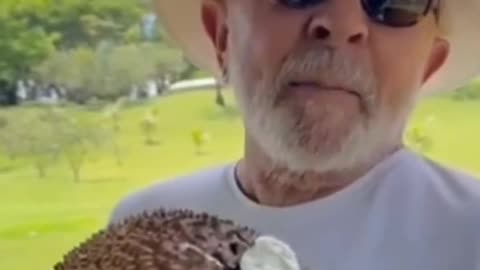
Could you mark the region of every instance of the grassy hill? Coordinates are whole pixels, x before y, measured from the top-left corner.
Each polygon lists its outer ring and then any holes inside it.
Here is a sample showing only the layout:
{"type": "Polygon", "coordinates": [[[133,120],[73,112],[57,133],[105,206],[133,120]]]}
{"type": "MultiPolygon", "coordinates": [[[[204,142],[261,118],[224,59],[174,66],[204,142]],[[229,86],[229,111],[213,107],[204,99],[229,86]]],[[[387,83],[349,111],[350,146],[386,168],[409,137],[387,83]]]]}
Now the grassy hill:
{"type": "MultiPolygon", "coordinates": [[[[199,91],[164,98],[142,105],[130,106],[122,112],[118,140],[123,166],[118,166],[111,150],[99,150],[92,153],[82,171],[82,182],[74,183],[66,162],[61,160],[48,169],[46,179],[39,179],[34,167],[25,160],[10,161],[6,156],[0,157],[0,230],[0,269],[12,269],[27,270],[50,269],[53,263],[59,260],[64,252],[107,222],[109,213],[117,201],[128,193],[156,181],[168,179],[177,175],[190,173],[202,168],[235,160],[241,155],[243,134],[241,120],[233,109],[225,111],[215,106],[212,92],[199,91]],[[140,127],[142,120],[152,110],[156,110],[158,128],[156,132],[157,145],[146,145],[140,127]],[[204,130],[211,138],[205,149],[207,154],[197,155],[192,138],[193,130],[204,130]]],[[[424,102],[414,117],[414,125],[433,117],[434,120],[426,131],[433,140],[433,147],[429,155],[438,160],[469,171],[480,176],[480,142],[477,138],[480,133],[480,102],[456,102],[440,98],[424,102]]],[[[80,117],[98,117],[98,113],[70,108],[67,113],[80,117]]],[[[38,108],[17,109],[28,110],[34,114],[38,108]]],[[[232,96],[229,92],[228,101],[233,105],[232,96]]]]}

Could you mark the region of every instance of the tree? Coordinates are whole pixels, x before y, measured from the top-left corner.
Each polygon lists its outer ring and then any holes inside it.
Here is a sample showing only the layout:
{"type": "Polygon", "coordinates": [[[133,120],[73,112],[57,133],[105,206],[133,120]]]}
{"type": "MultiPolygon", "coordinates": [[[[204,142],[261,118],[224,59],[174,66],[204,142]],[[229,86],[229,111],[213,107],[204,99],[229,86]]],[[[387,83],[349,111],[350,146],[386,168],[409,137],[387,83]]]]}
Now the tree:
{"type": "Polygon", "coordinates": [[[7,115],[2,115],[3,123],[0,136],[0,141],[6,154],[12,159],[21,158],[32,163],[37,171],[39,179],[46,177],[48,167],[51,166],[58,157],[60,149],[56,139],[56,135],[51,128],[51,122],[48,116],[45,112],[37,112],[33,113],[29,111],[20,110],[16,110],[7,115]]]}
{"type": "Polygon", "coordinates": [[[110,130],[112,130],[111,142],[113,147],[113,153],[115,157],[118,166],[123,166],[123,161],[119,145],[117,140],[117,136],[121,133],[122,128],[121,121],[121,113],[126,103],[126,98],[119,98],[114,104],[108,105],[104,108],[103,114],[107,121],[111,122],[110,130]]]}
{"type": "Polygon", "coordinates": [[[30,159],[33,163],[37,171],[39,179],[45,178],[48,169],[55,161],[57,159],[61,149],[59,144],[55,141],[55,137],[52,133],[48,123],[36,122],[32,122],[29,127],[25,127],[25,131],[21,140],[26,148],[24,155],[30,159]],[[29,128],[33,128],[36,132],[28,132],[29,128]]]}
{"type": "Polygon", "coordinates": [[[81,178],[81,171],[87,160],[88,155],[94,150],[99,150],[108,139],[107,133],[96,122],[69,117],[64,113],[56,112],[55,117],[59,118],[55,123],[55,130],[61,154],[63,155],[73,175],[73,178],[76,183],[80,182],[81,178]]]}
{"type": "Polygon", "coordinates": [[[61,85],[66,87],[68,97],[72,100],[79,103],[85,103],[95,92],[96,88],[98,88],[99,78],[104,74],[99,74],[100,70],[97,64],[97,56],[93,50],[85,47],[81,47],[76,49],[68,51],[58,51],[35,68],[36,75],[43,81],[46,81],[61,85]]]}
{"type": "Polygon", "coordinates": [[[158,143],[158,140],[154,137],[156,137],[156,132],[158,127],[157,120],[157,114],[155,110],[151,110],[153,111],[148,111],[144,118],[143,118],[141,122],[141,126],[142,134],[144,135],[145,139],[144,141],[146,145],[154,145],[158,143]]]}
{"type": "Polygon", "coordinates": [[[46,33],[41,27],[30,27],[25,19],[14,19],[8,16],[0,16],[0,80],[5,80],[11,82],[29,73],[33,67],[51,54],[55,48],[54,43],[57,37],[54,35],[46,33]]]}
{"type": "Polygon", "coordinates": [[[0,126],[0,147],[4,154],[8,156],[12,161],[16,159],[19,155],[18,146],[19,145],[18,134],[21,129],[15,128],[15,122],[10,119],[7,115],[1,115],[0,118],[1,125],[0,126]]]}
{"type": "Polygon", "coordinates": [[[162,43],[146,43],[142,45],[142,51],[144,51],[147,56],[152,58],[154,62],[156,75],[159,77],[165,76],[169,76],[175,79],[180,77],[184,70],[188,68],[188,63],[184,57],[182,52],[178,49],[167,45],[162,43]]]}
{"type": "Polygon", "coordinates": [[[37,117],[35,120],[37,124],[35,132],[31,132],[29,128],[24,129],[27,135],[22,137],[23,144],[28,146],[26,153],[30,157],[34,158],[35,164],[41,175],[45,165],[49,163],[52,159],[57,160],[64,158],[73,176],[74,181],[77,183],[81,181],[81,170],[85,164],[90,153],[101,148],[109,138],[105,129],[94,120],[82,117],[76,117],[71,113],[63,109],[56,107],[44,109],[37,117]],[[38,127],[42,129],[39,133],[38,127]]]}
{"type": "Polygon", "coordinates": [[[109,92],[114,96],[127,95],[134,85],[141,85],[150,79],[155,79],[155,59],[144,50],[144,46],[137,44],[132,44],[130,45],[118,46],[112,50],[110,55],[106,56],[106,68],[109,70],[106,72],[109,79],[104,91],[109,92]]]}
{"type": "Polygon", "coordinates": [[[24,140],[25,136],[26,128],[31,120],[32,116],[23,111],[15,112],[15,117],[10,111],[6,111],[1,115],[2,121],[2,126],[0,130],[0,142],[2,146],[3,151],[12,161],[25,156],[27,151],[27,145],[24,140]]]}
{"type": "Polygon", "coordinates": [[[147,12],[145,4],[137,1],[125,0],[70,0],[66,1],[50,0],[1,0],[0,5],[0,79],[11,81],[27,77],[30,73],[30,68],[43,60],[56,49],[65,50],[83,47],[95,48],[106,40],[115,44],[122,44],[126,42],[125,33],[130,29],[141,26],[142,18],[147,12]]]}
{"type": "Polygon", "coordinates": [[[121,129],[121,113],[125,106],[128,100],[124,97],[122,97],[118,99],[112,104],[110,104],[105,107],[103,111],[103,115],[112,122],[112,129],[114,133],[120,133],[121,129]]]}
{"type": "Polygon", "coordinates": [[[215,103],[219,106],[223,108],[226,108],[226,102],[222,92],[223,85],[222,87],[221,81],[220,83],[218,80],[215,86],[215,92],[216,94],[215,103]]]}
{"type": "Polygon", "coordinates": [[[453,99],[461,101],[469,100],[473,100],[480,99],[480,79],[478,79],[473,81],[469,84],[458,89],[451,94],[453,99]]]}
{"type": "Polygon", "coordinates": [[[431,135],[431,128],[435,120],[435,116],[431,116],[426,119],[422,121],[418,122],[414,122],[409,128],[406,133],[406,143],[415,150],[424,153],[428,153],[433,150],[434,144],[433,139],[431,135]]]}
{"type": "Polygon", "coordinates": [[[209,133],[208,133],[205,131],[200,129],[196,129],[192,131],[192,140],[195,147],[196,154],[200,155],[205,153],[205,149],[204,149],[207,144],[211,139],[209,133]]]}
{"type": "Polygon", "coordinates": [[[124,34],[131,26],[139,24],[143,15],[146,11],[145,6],[141,3],[137,1],[125,0],[70,0],[66,1],[50,0],[1,0],[6,1],[3,6],[14,19],[24,18],[29,27],[41,25],[46,32],[51,33],[57,33],[60,37],[56,43],[57,47],[61,49],[69,49],[84,46],[95,47],[102,42],[106,40],[117,43],[122,43],[124,34]]]}
{"type": "Polygon", "coordinates": [[[65,86],[68,90],[72,99],[82,104],[92,97],[112,101],[122,96],[128,95],[134,85],[143,85],[147,80],[164,81],[168,78],[177,77],[182,72],[186,65],[179,50],[161,44],[151,43],[133,44],[117,46],[110,43],[103,43],[95,50],[85,47],[64,51],[57,52],[35,68],[36,76],[44,81],[52,82],[65,86]]]}

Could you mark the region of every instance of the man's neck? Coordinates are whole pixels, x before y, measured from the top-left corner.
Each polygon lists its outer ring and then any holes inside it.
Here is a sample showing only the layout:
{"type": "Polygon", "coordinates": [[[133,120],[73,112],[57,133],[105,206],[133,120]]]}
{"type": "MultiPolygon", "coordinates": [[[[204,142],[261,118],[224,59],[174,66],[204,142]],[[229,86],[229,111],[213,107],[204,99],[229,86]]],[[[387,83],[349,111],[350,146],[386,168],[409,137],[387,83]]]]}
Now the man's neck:
{"type": "Polygon", "coordinates": [[[321,173],[312,172],[298,173],[292,172],[285,168],[272,165],[271,160],[267,159],[263,153],[258,153],[258,146],[255,150],[247,149],[244,159],[240,160],[236,167],[236,177],[238,185],[245,195],[259,204],[276,207],[286,207],[300,204],[327,197],[349,186],[364,175],[383,160],[402,147],[402,145],[392,147],[378,154],[375,158],[368,162],[364,162],[362,166],[346,170],[321,173]]]}

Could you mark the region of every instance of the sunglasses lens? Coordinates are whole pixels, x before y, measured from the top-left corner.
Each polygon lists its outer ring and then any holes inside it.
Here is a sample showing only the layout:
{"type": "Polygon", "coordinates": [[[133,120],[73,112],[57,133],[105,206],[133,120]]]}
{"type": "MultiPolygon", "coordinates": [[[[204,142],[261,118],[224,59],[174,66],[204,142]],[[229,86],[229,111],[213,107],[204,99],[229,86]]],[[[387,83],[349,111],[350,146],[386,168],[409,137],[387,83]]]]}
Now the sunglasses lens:
{"type": "Polygon", "coordinates": [[[321,3],[327,1],[325,0],[277,0],[277,2],[289,8],[296,9],[303,9],[314,6],[321,3]]]}
{"type": "MultiPolygon", "coordinates": [[[[361,0],[363,7],[372,19],[382,24],[394,27],[404,27],[416,24],[427,12],[432,0],[361,0]]],[[[292,9],[305,9],[317,5],[326,1],[327,0],[276,0],[279,4],[292,9]]]]}
{"type": "Polygon", "coordinates": [[[395,27],[404,27],[416,24],[425,14],[430,4],[430,0],[362,0],[363,5],[371,17],[376,21],[383,24],[395,27]]]}

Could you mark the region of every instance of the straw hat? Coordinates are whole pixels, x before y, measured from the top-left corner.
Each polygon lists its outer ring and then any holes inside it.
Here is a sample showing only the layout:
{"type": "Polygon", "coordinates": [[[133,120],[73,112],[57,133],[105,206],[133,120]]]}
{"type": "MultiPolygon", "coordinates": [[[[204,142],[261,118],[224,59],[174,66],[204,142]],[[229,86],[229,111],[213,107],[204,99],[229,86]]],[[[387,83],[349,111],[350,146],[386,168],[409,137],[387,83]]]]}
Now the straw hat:
{"type": "MultiPolygon", "coordinates": [[[[480,75],[480,0],[443,0],[440,12],[440,26],[451,45],[451,51],[446,63],[423,87],[422,92],[429,94],[456,89],[480,75]]],[[[220,76],[220,70],[216,60],[214,48],[205,31],[201,19],[201,0],[156,0],[156,8],[161,21],[175,43],[181,48],[192,63],[216,76],[220,76]]]]}

